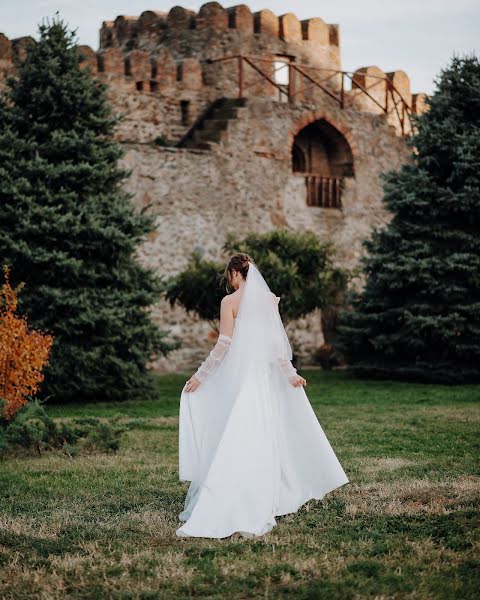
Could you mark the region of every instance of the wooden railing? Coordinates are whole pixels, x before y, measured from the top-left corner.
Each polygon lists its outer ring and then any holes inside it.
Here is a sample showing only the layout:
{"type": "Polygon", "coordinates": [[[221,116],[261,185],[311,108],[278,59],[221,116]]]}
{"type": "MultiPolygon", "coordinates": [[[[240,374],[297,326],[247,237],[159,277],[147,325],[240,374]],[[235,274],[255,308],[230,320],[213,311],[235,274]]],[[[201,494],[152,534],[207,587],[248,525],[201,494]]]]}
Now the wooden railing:
{"type": "Polygon", "coordinates": [[[301,89],[295,89],[295,74],[310,86],[319,89],[338,103],[342,110],[349,106],[345,83],[347,79],[351,81],[355,89],[365,95],[387,115],[395,111],[401,128],[402,135],[410,135],[415,130],[411,119],[412,109],[389,78],[369,74],[367,78],[378,80],[367,88],[354,79],[355,74],[353,72],[316,67],[290,62],[286,64],[289,70],[288,85],[281,84],[275,81],[275,68],[272,73],[268,73],[257,63],[274,63],[282,61],[261,58],[244,55],[234,55],[216,59],[209,59],[205,62],[210,64],[223,62],[232,63],[232,68],[237,70],[238,98],[244,98],[246,91],[263,80],[278,90],[279,98],[283,94],[289,102],[293,102],[299,94],[305,92],[305,85],[300,86],[301,89]],[[383,81],[385,84],[384,104],[380,102],[368,91],[383,81]],[[340,89],[338,93],[328,88],[325,84],[337,75],[340,76],[340,89]],[[247,85],[246,70],[258,74],[257,81],[251,81],[247,85]],[[409,129],[405,128],[408,119],[409,129]]]}
{"type": "Polygon", "coordinates": [[[327,208],[341,208],[341,197],[343,189],[344,181],[343,177],[324,176],[316,174],[311,174],[295,173],[298,175],[304,175],[307,193],[307,206],[317,206],[327,208]]]}

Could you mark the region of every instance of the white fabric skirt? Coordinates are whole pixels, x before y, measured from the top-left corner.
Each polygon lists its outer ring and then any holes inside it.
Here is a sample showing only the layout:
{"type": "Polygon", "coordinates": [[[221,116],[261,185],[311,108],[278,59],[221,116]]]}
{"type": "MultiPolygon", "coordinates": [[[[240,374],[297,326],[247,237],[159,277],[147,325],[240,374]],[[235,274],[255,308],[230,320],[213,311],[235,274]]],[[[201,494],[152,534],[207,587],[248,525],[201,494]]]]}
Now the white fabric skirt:
{"type": "Polygon", "coordinates": [[[251,364],[240,373],[231,361],[225,361],[216,372],[193,392],[182,391],[180,402],[179,427],[179,480],[191,482],[179,518],[183,523],[175,532],[180,537],[224,538],[238,532],[248,537],[260,536],[270,531],[277,523],[275,517],[297,511],[308,499],[321,499],[329,492],[349,482],[314,412],[303,387],[294,388],[276,364],[251,364]]]}

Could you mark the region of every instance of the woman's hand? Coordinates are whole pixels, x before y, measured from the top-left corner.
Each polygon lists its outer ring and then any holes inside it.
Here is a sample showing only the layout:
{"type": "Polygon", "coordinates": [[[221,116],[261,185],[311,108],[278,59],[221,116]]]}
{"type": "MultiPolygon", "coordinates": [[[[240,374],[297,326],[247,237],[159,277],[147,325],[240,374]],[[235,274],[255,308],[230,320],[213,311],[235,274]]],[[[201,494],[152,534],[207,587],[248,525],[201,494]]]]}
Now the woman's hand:
{"type": "Polygon", "coordinates": [[[186,383],[184,387],[184,391],[188,392],[192,392],[196,390],[199,386],[201,382],[194,376],[192,376],[186,383]]]}
{"type": "Polygon", "coordinates": [[[298,387],[306,385],[307,382],[306,381],[304,378],[297,374],[289,379],[290,383],[295,387],[298,387]]]}

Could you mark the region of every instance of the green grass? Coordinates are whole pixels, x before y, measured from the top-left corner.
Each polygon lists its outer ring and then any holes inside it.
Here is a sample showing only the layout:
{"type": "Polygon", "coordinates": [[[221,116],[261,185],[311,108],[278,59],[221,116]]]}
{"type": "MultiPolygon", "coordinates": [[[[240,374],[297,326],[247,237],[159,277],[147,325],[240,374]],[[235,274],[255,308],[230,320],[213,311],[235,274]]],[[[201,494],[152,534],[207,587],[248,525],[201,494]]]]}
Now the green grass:
{"type": "Polygon", "coordinates": [[[479,455],[480,386],[456,387],[356,380],[344,372],[332,372],[304,371],[308,383],[306,391],[324,429],[351,482],[328,495],[323,501],[309,501],[297,513],[278,517],[278,525],[268,535],[254,540],[235,537],[220,540],[176,538],[175,531],[188,484],[178,482],[178,397],[186,377],[182,374],[158,377],[158,400],[129,403],[76,406],[50,406],[49,413],[58,419],[90,414],[110,418],[117,414],[137,419],[137,427],[124,434],[118,455],[96,454],[72,458],[58,453],[15,457],[0,461],[0,598],[152,599],[157,598],[280,598],[342,600],[367,598],[388,599],[476,599],[480,588],[478,514],[480,492],[479,455]]]}

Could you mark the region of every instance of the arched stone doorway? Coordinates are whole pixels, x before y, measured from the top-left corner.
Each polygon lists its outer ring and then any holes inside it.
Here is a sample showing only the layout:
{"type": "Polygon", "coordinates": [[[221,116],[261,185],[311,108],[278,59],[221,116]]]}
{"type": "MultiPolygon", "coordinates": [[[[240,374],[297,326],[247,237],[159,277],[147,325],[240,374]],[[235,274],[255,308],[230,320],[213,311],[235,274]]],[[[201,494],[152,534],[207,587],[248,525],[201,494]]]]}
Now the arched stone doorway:
{"type": "Polygon", "coordinates": [[[349,144],[343,135],[332,125],[324,119],[319,119],[306,126],[297,133],[292,144],[292,169],[295,174],[304,176],[306,185],[306,203],[310,206],[318,206],[328,208],[341,208],[342,202],[342,192],[344,184],[344,178],[354,176],[353,155],[349,144]]]}

